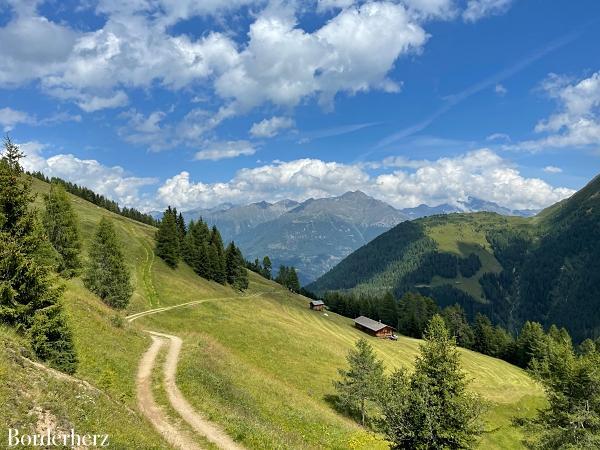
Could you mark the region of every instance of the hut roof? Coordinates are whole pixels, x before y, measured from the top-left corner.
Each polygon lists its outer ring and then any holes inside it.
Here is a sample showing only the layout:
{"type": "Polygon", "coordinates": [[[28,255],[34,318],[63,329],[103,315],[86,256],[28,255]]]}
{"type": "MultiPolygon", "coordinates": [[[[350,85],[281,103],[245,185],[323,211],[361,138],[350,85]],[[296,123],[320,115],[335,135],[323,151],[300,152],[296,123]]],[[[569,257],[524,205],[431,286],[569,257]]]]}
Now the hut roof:
{"type": "Polygon", "coordinates": [[[361,316],[355,319],[354,320],[355,324],[358,324],[365,328],[369,329],[373,331],[379,331],[384,328],[388,327],[392,328],[390,326],[385,324],[366,317],[365,316],[361,316]]]}
{"type": "Polygon", "coordinates": [[[313,300],[309,303],[313,306],[318,306],[325,305],[323,301],[319,300],[313,300]]]}

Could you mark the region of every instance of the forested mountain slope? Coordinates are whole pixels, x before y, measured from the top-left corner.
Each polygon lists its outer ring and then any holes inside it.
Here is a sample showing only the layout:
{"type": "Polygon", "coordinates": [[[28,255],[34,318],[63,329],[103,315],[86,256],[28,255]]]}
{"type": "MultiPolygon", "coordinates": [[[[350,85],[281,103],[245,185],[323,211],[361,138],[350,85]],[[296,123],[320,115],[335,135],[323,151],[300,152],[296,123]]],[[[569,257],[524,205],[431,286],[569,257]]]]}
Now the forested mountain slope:
{"type": "Polygon", "coordinates": [[[600,263],[597,257],[600,252],[600,176],[569,199],[549,208],[532,218],[508,217],[490,213],[455,214],[434,216],[400,224],[359,249],[307,288],[321,294],[329,290],[350,290],[367,293],[380,293],[391,290],[398,296],[409,290],[417,290],[434,297],[441,307],[458,302],[472,315],[476,312],[484,312],[499,323],[515,331],[526,320],[536,320],[548,325],[553,323],[568,328],[576,340],[600,335],[600,263]]]}

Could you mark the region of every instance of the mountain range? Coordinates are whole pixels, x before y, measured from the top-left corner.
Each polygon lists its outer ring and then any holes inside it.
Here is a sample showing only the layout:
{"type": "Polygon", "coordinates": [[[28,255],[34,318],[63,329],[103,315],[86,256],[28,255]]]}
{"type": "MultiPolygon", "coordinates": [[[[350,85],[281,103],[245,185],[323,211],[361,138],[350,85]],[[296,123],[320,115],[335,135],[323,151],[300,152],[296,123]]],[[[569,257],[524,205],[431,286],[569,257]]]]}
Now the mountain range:
{"type": "Polygon", "coordinates": [[[472,318],[476,312],[484,312],[496,322],[513,331],[518,330],[525,320],[534,320],[546,325],[565,326],[576,340],[600,336],[600,206],[600,175],[579,192],[532,217],[505,216],[487,212],[440,215],[421,218],[401,223],[354,252],[307,288],[318,294],[337,290],[352,291],[358,294],[380,295],[390,290],[398,297],[409,291],[418,291],[435,299],[440,307],[459,303],[472,318]]]}
{"type": "Polygon", "coordinates": [[[382,201],[373,198],[360,191],[346,193],[341,196],[315,199],[311,198],[301,203],[291,200],[283,200],[273,203],[264,201],[245,205],[221,204],[212,208],[198,208],[182,213],[187,221],[201,218],[210,225],[217,225],[225,241],[234,241],[242,250],[246,258],[251,260],[269,255],[275,270],[280,265],[291,265],[297,267],[301,283],[305,284],[313,281],[333,267],[345,257],[374,238],[401,222],[433,215],[477,211],[490,211],[505,215],[533,215],[534,211],[514,211],[494,203],[471,197],[455,203],[436,206],[421,205],[414,208],[397,209],[382,201]]]}

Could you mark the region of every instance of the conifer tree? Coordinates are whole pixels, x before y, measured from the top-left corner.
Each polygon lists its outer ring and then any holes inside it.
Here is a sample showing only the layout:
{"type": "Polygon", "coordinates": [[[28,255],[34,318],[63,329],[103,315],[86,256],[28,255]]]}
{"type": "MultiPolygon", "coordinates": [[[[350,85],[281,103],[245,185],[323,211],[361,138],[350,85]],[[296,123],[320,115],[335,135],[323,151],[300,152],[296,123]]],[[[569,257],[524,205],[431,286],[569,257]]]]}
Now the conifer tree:
{"type": "Polygon", "coordinates": [[[211,243],[207,243],[205,246],[207,258],[207,279],[211,280],[216,281],[217,277],[217,273],[220,271],[219,266],[219,255],[217,250],[215,246],[211,243]]]}
{"type": "Polygon", "coordinates": [[[540,356],[533,358],[530,363],[531,372],[542,384],[547,395],[549,406],[538,413],[537,418],[525,423],[533,427],[529,443],[531,448],[542,449],[591,449],[600,448],[600,353],[594,351],[576,356],[569,336],[559,332],[559,335],[546,340],[545,349],[540,352],[540,356]]]}
{"type": "Polygon", "coordinates": [[[205,223],[200,218],[199,222],[191,221],[188,227],[182,251],[184,260],[199,276],[207,279],[211,279],[211,274],[210,265],[208,259],[208,244],[210,233],[205,223]]]}
{"type": "Polygon", "coordinates": [[[73,339],[71,330],[68,325],[66,317],[62,310],[62,306],[59,302],[53,305],[39,310],[34,314],[32,325],[28,332],[34,352],[43,360],[47,362],[50,366],[67,373],[71,374],[75,373],[78,362],[76,354],[73,347],[73,339]]]}
{"type": "Polygon", "coordinates": [[[176,217],[176,221],[178,233],[180,241],[180,245],[183,245],[183,241],[186,235],[187,231],[187,230],[184,218],[181,212],[178,215],[176,210],[174,210],[174,214],[176,217]]]}
{"type": "Polygon", "coordinates": [[[235,247],[236,254],[238,266],[238,274],[234,284],[235,287],[240,290],[244,290],[248,288],[249,284],[248,276],[248,272],[245,266],[245,260],[241,251],[240,247],[235,247]]]}
{"type": "Polygon", "coordinates": [[[239,265],[237,256],[236,249],[234,242],[230,242],[227,247],[225,251],[226,269],[226,274],[227,282],[231,285],[233,285],[239,273],[239,265]]]}
{"type": "Polygon", "coordinates": [[[107,218],[103,217],[100,222],[89,252],[89,260],[84,278],[85,286],[100,297],[105,303],[114,308],[121,309],[126,307],[133,292],[133,288],[130,281],[130,274],[125,262],[121,244],[118,240],[115,230],[112,224],[107,218]]]}
{"type": "Polygon", "coordinates": [[[442,313],[444,319],[450,335],[455,337],[457,344],[465,348],[472,348],[474,344],[474,336],[473,331],[467,319],[465,311],[459,304],[454,304],[456,305],[446,307],[442,313]]]}
{"type": "Polygon", "coordinates": [[[234,287],[240,290],[246,289],[248,285],[248,278],[243,256],[240,249],[235,246],[234,242],[231,242],[227,247],[225,251],[226,269],[227,282],[234,287]]]}
{"type": "Polygon", "coordinates": [[[272,275],[271,271],[272,269],[272,263],[269,257],[265,256],[262,263],[263,270],[262,274],[265,278],[270,279],[271,279],[272,275]]]}
{"type": "Polygon", "coordinates": [[[296,292],[296,293],[300,291],[300,284],[296,270],[294,267],[290,267],[288,273],[288,287],[291,291],[296,292]]]}
{"type": "MultiPolygon", "coordinates": [[[[397,327],[398,315],[398,306],[396,301],[392,293],[388,291],[383,297],[379,306],[379,319],[384,323],[389,325],[393,327],[397,327]]],[[[369,314],[364,314],[369,317],[373,317],[372,312],[367,313],[369,314]]]]}
{"type": "Polygon", "coordinates": [[[67,193],[61,185],[56,183],[52,183],[49,194],[44,197],[45,209],[43,216],[43,221],[47,235],[52,245],[59,255],[58,271],[68,277],[74,275],[81,265],[80,259],[81,241],[76,216],[67,193]]]}
{"type": "Polygon", "coordinates": [[[516,346],[516,362],[520,367],[527,368],[533,359],[539,359],[543,356],[547,342],[547,337],[541,324],[534,322],[526,321],[521,330],[517,339],[516,346]]]}
{"type": "Polygon", "coordinates": [[[188,226],[186,234],[181,248],[181,252],[182,258],[190,267],[196,271],[198,250],[199,243],[196,239],[195,232],[196,224],[194,220],[191,220],[188,226]]]}
{"type": "Polygon", "coordinates": [[[49,362],[53,367],[73,373],[76,369],[77,359],[73,340],[60,301],[63,288],[56,286],[56,280],[52,277],[51,268],[43,254],[43,249],[50,245],[41,229],[34,211],[29,207],[34,198],[31,192],[31,183],[24,175],[20,162],[23,155],[15,144],[7,137],[4,144],[5,150],[0,161],[0,243],[0,321],[16,327],[20,332],[27,332],[33,349],[37,356],[49,362]]]}
{"type": "Polygon", "coordinates": [[[176,218],[173,209],[169,206],[164,213],[156,234],[156,246],[155,251],[158,256],[165,261],[166,264],[173,268],[177,267],[181,254],[180,230],[178,228],[176,218]]]}
{"type": "Polygon", "coordinates": [[[225,257],[223,243],[220,233],[215,225],[213,226],[210,235],[210,246],[215,250],[211,250],[209,254],[211,259],[211,265],[213,269],[213,280],[221,284],[225,284],[227,280],[225,257]]]}
{"type": "Polygon", "coordinates": [[[375,402],[379,397],[379,391],[383,383],[383,363],[377,359],[372,347],[365,339],[361,338],[356,342],[355,349],[350,350],[347,356],[348,370],[339,369],[339,373],[342,380],[334,382],[338,397],[339,406],[352,413],[359,413],[361,418],[361,422],[364,426],[367,415],[367,409],[370,402],[375,402]]]}
{"type": "Polygon", "coordinates": [[[482,404],[479,398],[467,392],[467,381],[461,368],[459,356],[454,339],[449,335],[442,317],[436,314],[431,320],[424,334],[425,343],[420,346],[420,354],[416,359],[414,373],[409,376],[405,370],[396,371],[388,380],[382,395],[383,429],[395,449],[413,448],[426,449],[446,448],[451,449],[471,448],[482,431],[479,419],[482,412],[482,404]]]}

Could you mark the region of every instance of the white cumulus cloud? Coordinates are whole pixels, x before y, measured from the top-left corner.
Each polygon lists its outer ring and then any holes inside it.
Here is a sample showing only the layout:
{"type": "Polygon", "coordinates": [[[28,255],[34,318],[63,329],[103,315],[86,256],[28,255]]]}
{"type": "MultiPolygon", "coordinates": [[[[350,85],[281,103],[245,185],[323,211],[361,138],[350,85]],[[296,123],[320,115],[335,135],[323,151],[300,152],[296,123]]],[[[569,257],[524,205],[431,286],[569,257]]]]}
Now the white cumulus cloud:
{"type": "Polygon", "coordinates": [[[600,146],[600,72],[596,72],[587,78],[573,82],[567,78],[552,74],[545,80],[542,86],[547,95],[558,103],[558,110],[548,118],[540,121],[535,127],[535,132],[546,135],[538,139],[526,141],[515,144],[515,148],[532,151],[538,151],[551,148],[580,148],[588,146],[600,146]]]}
{"type": "Polygon", "coordinates": [[[118,165],[110,167],[102,164],[96,160],[88,159],[81,159],[71,154],[59,154],[47,157],[43,154],[47,146],[35,141],[19,144],[26,156],[23,161],[23,167],[28,171],[40,171],[50,177],[55,176],[89,188],[116,201],[121,205],[132,207],[142,207],[145,201],[140,192],[141,188],[156,184],[158,180],[147,177],[137,177],[130,174],[118,165]]]}
{"type": "Polygon", "coordinates": [[[4,108],[0,109],[0,124],[5,132],[11,131],[15,126],[21,123],[28,124],[32,124],[35,120],[28,113],[10,108],[9,106],[4,108]]]}
{"type": "Polygon", "coordinates": [[[553,166],[549,165],[551,166],[547,166],[543,169],[544,171],[544,172],[556,174],[554,173],[561,173],[564,171],[559,167],[553,166]]]}
{"type": "Polygon", "coordinates": [[[260,122],[253,124],[250,130],[250,134],[255,137],[259,137],[268,138],[276,136],[282,130],[290,128],[294,126],[294,120],[288,117],[282,117],[276,116],[269,119],[265,119],[260,122]]]}
{"type": "Polygon", "coordinates": [[[498,15],[505,13],[509,9],[513,2],[513,0],[469,0],[466,8],[463,13],[463,19],[468,22],[475,22],[489,16],[498,15]]]}
{"type": "Polygon", "coordinates": [[[242,203],[264,200],[274,201],[288,198],[301,201],[311,197],[324,197],[338,195],[350,190],[361,190],[398,208],[413,207],[423,203],[434,205],[457,202],[471,196],[494,202],[515,209],[540,209],[575,193],[569,188],[554,187],[540,179],[523,177],[511,163],[489,149],[481,149],[450,158],[443,158],[434,161],[418,160],[414,161],[404,158],[387,159],[376,164],[346,164],[315,159],[303,159],[285,162],[276,162],[254,168],[241,169],[230,181],[215,183],[193,182],[188,172],[183,172],[167,180],[158,190],[157,200],[165,205],[170,203],[184,210],[200,206],[209,207],[223,202],[242,203]],[[368,168],[384,169],[384,173],[372,174],[368,168]]]}
{"type": "Polygon", "coordinates": [[[253,155],[256,151],[256,149],[250,142],[243,140],[236,141],[214,142],[209,145],[204,149],[196,153],[195,158],[197,160],[209,160],[214,161],[233,158],[241,156],[248,156],[253,155]]]}

